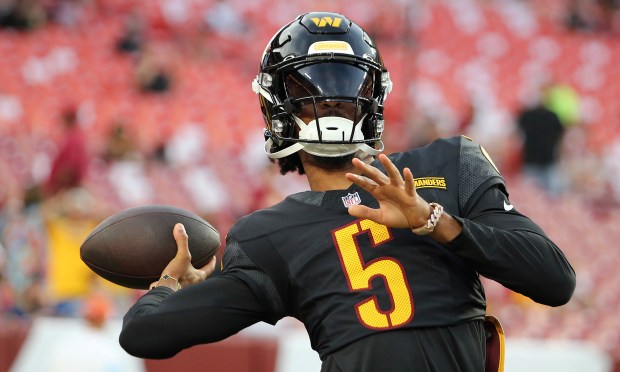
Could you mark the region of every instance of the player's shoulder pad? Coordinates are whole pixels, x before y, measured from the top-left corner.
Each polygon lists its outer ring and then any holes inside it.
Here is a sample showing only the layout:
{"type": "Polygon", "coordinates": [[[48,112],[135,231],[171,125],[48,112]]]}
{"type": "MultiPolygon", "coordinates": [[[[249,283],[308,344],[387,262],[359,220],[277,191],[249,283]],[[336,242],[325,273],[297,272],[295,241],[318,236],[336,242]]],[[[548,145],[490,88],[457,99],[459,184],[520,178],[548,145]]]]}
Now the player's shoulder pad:
{"type": "MultiPolygon", "coordinates": [[[[397,167],[401,168],[406,166],[410,167],[414,170],[416,175],[423,175],[435,173],[446,168],[446,165],[457,161],[459,157],[460,142],[459,137],[452,137],[448,138],[440,138],[422,147],[414,148],[408,151],[394,153],[388,156],[397,167]]],[[[379,169],[384,170],[377,161],[376,165],[379,169]]]]}
{"type": "Polygon", "coordinates": [[[290,279],[287,262],[280,254],[270,238],[270,233],[274,232],[270,225],[272,220],[268,214],[274,210],[271,208],[257,211],[243,217],[235,223],[226,237],[226,244],[225,257],[227,251],[232,248],[225,260],[225,267],[244,265],[245,269],[257,267],[270,279],[266,281],[262,274],[251,274],[255,282],[261,282],[263,287],[267,288],[267,297],[275,313],[282,315],[282,308],[288,306],[290,285],[290,279]],[[278,293],[283,305],[279,305],[278,298],[269,295],[272,285],[278,293]]]}
{"type": "Polygon", "coordinates": [[[460,143],[459,156],[459,198],[461,207],[465,207],[472,196],[478,192],[481,192],[493,185],[498,185],[502,190],[506,190],[505,182],[498,168],[493,161],[491,157],[484,147],[470,138],[465,136],[460,136],[458,139],[460,143]]]}
{"type": "Polygon", "coordinates": [[[484,173],[490,173],[490,175],[500,175],[500,171],[492,159],[489,153],[485,150],[483,146],[475,141],[471,138],[463,135],[457,137],[453,137],[454,140],[459,139],[460,148],[459,151],[461,159],[461,163],[467,163],[487,169],[484,173]]]}
{"type": "Polygon", "coordinates": [[[286,221],[286,204],[287,206],[289,201],[285,200],[277,204],[268,208],[258,210],[253,212],[238,219],[234,225],[230,228],[229,235],[233,235],[235,240],[240,241],[255,239],[269,234],[282,225],[275,222],[278,221],[286,221]]]}
{"type": "Polygon", "coordinates": [[[227,236],[233,237],[235,240],[240,241],[246,240],[260,235],[260,218],[256,218],[256,214],[261,212],[259,211],[255,211],[238,219],[233,225],[230,230],[227,236]]]}

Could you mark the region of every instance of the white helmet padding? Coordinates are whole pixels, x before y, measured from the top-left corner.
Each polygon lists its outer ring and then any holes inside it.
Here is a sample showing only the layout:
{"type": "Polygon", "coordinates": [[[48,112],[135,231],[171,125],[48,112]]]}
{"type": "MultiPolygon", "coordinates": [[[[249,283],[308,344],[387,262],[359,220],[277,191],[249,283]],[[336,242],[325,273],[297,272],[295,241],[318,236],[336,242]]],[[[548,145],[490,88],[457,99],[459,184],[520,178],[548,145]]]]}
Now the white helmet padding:
{"type": "Polygon", "coordinates": [[[365,143],[338,143],[347,140],[353,130],[353,141],[363,140],[364,137],[359,124],[353,129],[354,124],[352,120],[340,117],[323,117],[318,119],[318,125],[316,119],[306,124],[299,118],[294,116],[295,122],[299,128],[299,132],[298,136],[301,141],[313,141],[311,142],[297,142],[288,147],[275,152],[271,152],[273,143],[270,137],[265,144],[265,151],[270,158],[275,159],[285,157],[298,151],[303,150],[312,155],[324,157],[339,157],[348,155],[356,152],[360,150],[372,156],[379,154],[384,148],[383,144],[380,140],[375,142],[376,149],[365,143]],[[320,128],[321,136],[319,136],[318,128],[320,128]],[[329,143],[334,140],[335,143],[329,143]],[[322,142],[318,142],[320,138],[322,142]]]}

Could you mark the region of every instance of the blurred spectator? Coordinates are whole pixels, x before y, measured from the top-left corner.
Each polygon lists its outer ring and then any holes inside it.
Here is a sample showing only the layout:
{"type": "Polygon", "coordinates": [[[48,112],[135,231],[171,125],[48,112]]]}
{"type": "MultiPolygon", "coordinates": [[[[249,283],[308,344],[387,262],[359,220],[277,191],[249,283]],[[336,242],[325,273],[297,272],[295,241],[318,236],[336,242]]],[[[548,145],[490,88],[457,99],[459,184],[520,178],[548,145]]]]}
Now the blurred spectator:
{"type": "Polygon", "coordinates": [[[572,86],[566,83],[550,82],[544,89],[544,104],[547,108],[555,113],[562,124],[568,128],[579,124],[581,120],[580,101],[578,94],[572,86]]]}
{"type": "Polygon", "coordinates": [[[605,28],[613,33],[617,34],[620,33],[620,0],[599,0],[603,9],[603,23],[605,28]]]}
{"type": "Polygon", "coordinates": [[[89,326],[98,329],[100,329],[104,327],[113,310],[113,304],[109,298],[103,293],[93,292],[86,297],[82,304],[81,315],[89,326]]]}
{"type": "Polygon", "coordinates": [[[47,299],[44,289],[46,273],[47,251],[46,234],[38,203],[26,205],[23,200],[12,198],[0,203],[0,243],[4,248],[3,264],[0,264],[0,298],[2,308],[12,315],[23,317],[28,317],[38,313],[46,307],[47,299]]]}
{"type": "Polygon", "coordinates": [[[111,163],[125,159],[131,158],[135,155],[137,150],[134,142],[127,132],[125,123],[120,119],[112,128],[110,133],[107,138],[105,144],[104,152],[102,156],[106,162],[111,163]]]}
{"type": "Polygon", "coordinates": [[[594,14],[587,10],[593,2],[589,0],[569,0],[566,12],[565,24],[568,29],[573,30],[590,30],[596,27],[596,20],[593,18],[594,14]]]}
{"type": "Polygon", "coordinates": [[[607,32],[612,31],[620,31],[620,20],[618,20],[620,7],[620,2],[617,0],[569,0],[567,7],[565,19],[565,25],[569,30],[584,31],[592,31],[597,32],[602,31],[607,32]]]}
{"type": "Polygon", "coordinates": [[[2,9],[0,9],[0,27],[11,28],[18,30],[27,31],[43,26],[46,22],[47,18],[46,10],[42,0],[14,0],[16,1],[4,2],[2,9]]]}
{"type": "Polygon", "coordinates": [[[72,188],[59,193],[55,197],[47,199],[44,203],[42,209],[48,236],[48,283],[51,299],[55,305],[54,314],[66,316],[73,316],[77,315],[80,298],[89,292],[94,274],[80,259],[79,250],[83,241],[101,219],[96,213],[98,209],[95,204],[96,201],[88,191],[82,188],[72,188]]]}
{"type": "Polygon", "coordinates": [[[144,42],[144,21],[138,14],[129,14],[124,21],[124,27],[121,35],[116,43],[116,50],[122,53],[134,53],[138,52],[142,49],[144,42]]]}
{"type": "Polygon", "coordinates": [[[52,163],[50,174],[44,186],[44,193],[47,197],[52,196],[61,191],[80,186],[86,175],[89,162],[89,155],[86,140],[77,120],[77,110],[73,107],[65,109],[61,118],[64,131],[64,136],[63,141],[52,163]]]}
{"type": "Polygon", "coordinates": [[[169,91],[172,87],[172,81],[171,72],[162,52],[158,51],[153,47],[149,47],[143,49],[139,55],[135,72],[135,77],[139,90],[146,93],[164,93],[169,91]]]}
{"type": "Polygon", "coordinates": [[[559,171],[558,164],[562,140],[565,129],[557,115],[544,105],[544,101],[540,100],[530,107],[524,107],[518,114],[517,120],[518,128],[522,135],[523,144],[522,153],[522,161],[523,173],[538,182],[540,186],[553,195],[559,194],[564,189],[563,178],[559,171]]]}
{"type": "Polygon", "coordinates": [[[0,25],[2,25],[4,21],[9,15],[14,7],[14,0],[0,0],[0,25]]]}

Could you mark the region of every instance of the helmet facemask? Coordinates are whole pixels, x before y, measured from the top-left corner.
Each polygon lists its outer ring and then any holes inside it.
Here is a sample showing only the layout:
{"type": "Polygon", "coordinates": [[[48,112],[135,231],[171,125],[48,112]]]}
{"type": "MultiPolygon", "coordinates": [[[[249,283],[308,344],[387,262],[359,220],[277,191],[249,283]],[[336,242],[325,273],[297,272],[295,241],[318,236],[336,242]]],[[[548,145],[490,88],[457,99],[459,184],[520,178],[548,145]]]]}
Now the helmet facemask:
{"type": "Polygon", "coordinates": [[[350,55],[337,55],[331,53],[289,58],[271,71],[260,73],[254,83],[255,89],[261,96],[267,125],[266,134],[268,138],[265,148],[270,158],[280,158],[302,149],[310,154],[326,157],[337,157],[351,154],[359,150],[375,155],[384,149],[381,140],[383,129],[383,103],[391,85],[389,74],[380,68],[375,62],[350,55]],[[283,149],[288,144],[294,144],[283,149]]]}
{"type": "Polygon", "coordinates": [[[373,41],[360,27],[340,14],[328,12],[312,12],[301,15],[278,31],[268,44],[261,60],[260,71],[252,85],[258,96],[266,125],[265,134],[266,139],[265,150],[271,159],[283,158],[300,150],[322,157],[340,157],[360,151],[375,155],[384,149],[381,140],[384,125],[383,114],[383,104],[393,85],[373,41]]]}

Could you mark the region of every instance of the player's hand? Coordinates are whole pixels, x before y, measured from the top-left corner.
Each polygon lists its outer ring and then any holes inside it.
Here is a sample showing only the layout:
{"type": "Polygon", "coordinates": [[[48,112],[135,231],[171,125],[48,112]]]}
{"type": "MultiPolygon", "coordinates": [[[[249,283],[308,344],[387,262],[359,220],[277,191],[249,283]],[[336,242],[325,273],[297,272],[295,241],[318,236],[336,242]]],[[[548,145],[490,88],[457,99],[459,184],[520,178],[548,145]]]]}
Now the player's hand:
{"type": "Polygon", "coordinates": [[[189,238],[182,223],[178,223],[174,226],[173,233],[177,246],[177,254],[168,264],[163,271],[161,275],[160,280],[151,284],[151,289],[155,286],[166,286],[174,290],[178,289],[177,283],[184,287],[203,281],[211,275],[215,271],[216,263],[215,255],[206,265],[199,269],[194,268],[191,263],[191,254],[189,248],[189,238]],[[162,279],[166,275],[174,279],[162,279]]]}
{"type": "Polygon", "coordinates": [[[432,212],[429,204],[417,194],[412,173],[409,168],[404,168],[402,177],[397,168],[385,154],[381,154],[377,157],[387,172],[387,176],[378,169],[356,158],[353,159],[353,164],[362,174],[347,173],[346,178],[374,196],[379,203],[379,208],[375,209],[360,205],[349,206],[348,213],[359,218],[369,219],[384,225],[395,228],[415,228],[424,225],[432,212]]]}

